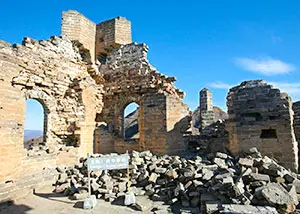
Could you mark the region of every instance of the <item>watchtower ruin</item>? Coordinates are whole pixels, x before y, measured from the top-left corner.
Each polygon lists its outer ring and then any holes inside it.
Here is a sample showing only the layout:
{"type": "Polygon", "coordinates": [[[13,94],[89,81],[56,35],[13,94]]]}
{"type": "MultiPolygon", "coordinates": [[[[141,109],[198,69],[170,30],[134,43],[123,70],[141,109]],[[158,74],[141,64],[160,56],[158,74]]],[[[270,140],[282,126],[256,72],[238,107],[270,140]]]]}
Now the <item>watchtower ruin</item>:
{"type": "Polygon", "coordinates": [[[200,130],[203,129],[208,126],[215,122],[215,115],[213,109],[212,97],[212,93],[209,89],[205,88],[203,88],[200,92],[200,130]]]}
{"type": "Polygon", "coordinates": [[[253,147],[257,147],[263,154],[276,159],[285,166],[295,171],[298,171],[298,144],[296,140],[293,125],[293,115],[291,98],[285,93],[281,93],[279,89],[274,88],[262,80],[252,80],[243,82],[238,86],[231,88],[227,97],[227,102],[229,118],[226,123],[226,127],[229,133],[229,148],[233,153],[237,153],[239,151],[245,151],[253,147]]]}

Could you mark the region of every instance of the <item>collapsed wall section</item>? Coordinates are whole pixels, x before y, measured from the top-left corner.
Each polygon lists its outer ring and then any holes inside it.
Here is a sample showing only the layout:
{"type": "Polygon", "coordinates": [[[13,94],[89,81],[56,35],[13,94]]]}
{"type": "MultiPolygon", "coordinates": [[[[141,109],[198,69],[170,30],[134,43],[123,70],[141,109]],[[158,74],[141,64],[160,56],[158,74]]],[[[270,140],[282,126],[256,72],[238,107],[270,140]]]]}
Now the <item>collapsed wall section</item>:
{"type": "Polygon", "coordinates": [[[294,130],[297,142],[300,142],[300,101],[293,103],[294,119],[294,130]]]}
{"type": "MultiPolygon", "coordinates": [[[[127,150],[150,150],[155,153],[170,153],[174,151],[178,152],[181,148],[180,144],[184,129],[187,130],[189,122],[182,123],[184,117],[190,120],[188,107],[182,103],[183,93],[172,85],[176,78],[164,76],[160,73],[148,62],[147,57],[148,47],[144,44],[139,44],[134,43],[123,45],[119,48],[114,49],[108,56],[107,64],[101,65],[101,72],[105,80],[105,88],[104,101],[105,105],[102,112],[97,118],[97,122],[106,124],[106,137],[102,141],[106,139],[111,143],[113,142],[116,152],[124,152],[127,150]],[[139,105],[138,116],[139,138],[129,140],[124,138],[124,108],[133,101],[139,105]],[[111,137],[107,139],[108,133],[111,133],[111,137]]],[[[109,147],[106,142],[102,142],[99,136],[99,143],[109,147]]],[[[98,130],[98,133],[103,133],[98,130]]]]}
{"type": "Polygon", "coordinates": [[[237,86],[230,89],[227,98],[227,103],[229,118],[226,124],[227,131],[229,132],[229,148],[232,152],[245,151],[252,147],[256,147],[261,151],[263,155],[267,155],[276,159],[285,166],[297,172],[298,166],[298,150],[293,127],[293,113],[291,100],[286,93],[281,93],[279,89],[274,88],[262,80],[252,80],[250,81],[246,81],[237,86]]]}

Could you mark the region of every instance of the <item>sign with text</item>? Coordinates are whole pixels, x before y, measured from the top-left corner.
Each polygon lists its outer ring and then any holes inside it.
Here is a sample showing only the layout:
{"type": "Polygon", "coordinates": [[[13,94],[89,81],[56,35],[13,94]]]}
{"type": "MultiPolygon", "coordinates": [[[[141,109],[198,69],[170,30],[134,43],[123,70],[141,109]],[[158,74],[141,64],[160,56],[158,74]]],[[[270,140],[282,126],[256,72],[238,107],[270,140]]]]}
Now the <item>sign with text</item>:
{"type": "Polygon", "coordinates": [[[106,156],[95,158],[88,158],[88,169],[89,171],[98,170],[103,170],[120,169],[124,169],[129,168],[129,158],[128,154],[125,154],[123,155],[106,156]]]}

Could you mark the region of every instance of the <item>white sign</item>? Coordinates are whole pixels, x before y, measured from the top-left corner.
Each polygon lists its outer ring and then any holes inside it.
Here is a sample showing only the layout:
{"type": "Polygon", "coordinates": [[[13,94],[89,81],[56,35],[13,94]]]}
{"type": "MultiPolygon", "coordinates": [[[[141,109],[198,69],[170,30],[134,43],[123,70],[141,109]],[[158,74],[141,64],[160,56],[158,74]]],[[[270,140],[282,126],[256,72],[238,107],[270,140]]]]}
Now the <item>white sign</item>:
{"type": "Polygon", "coordinates": [[[125,154],[123,155],[107,156],[95,158],[87,158],[88,168],[89,171],[98,170],[103,170],[120,169],[124,169],[129,168],[129,158],[128,154],[125,154]]]}

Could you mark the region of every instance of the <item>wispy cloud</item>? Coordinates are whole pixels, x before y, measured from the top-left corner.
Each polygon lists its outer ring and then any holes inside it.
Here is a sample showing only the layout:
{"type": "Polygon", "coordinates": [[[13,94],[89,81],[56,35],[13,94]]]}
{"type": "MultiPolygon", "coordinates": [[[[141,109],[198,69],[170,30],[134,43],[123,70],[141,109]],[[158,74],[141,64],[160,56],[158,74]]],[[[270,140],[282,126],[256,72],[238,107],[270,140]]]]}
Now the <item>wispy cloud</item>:
{"type": "Polygon", "coordinates": [[[274,34],[271,38],[272,42],[274,43],[278,43],[282,41],[281,37],[277,36],[274,36],[274,34]]]}
{"type": "Polygon", "coordinates": [[[213,82],[208,84],[209,86],[210,87],[218,89],[228,89],[232,87],[232,85],[219,81],[215,81],[217,82],[213,82]]]}
{"type": "Polygon", "coordinates": [[[295,66],[292,64],[283,62],[283,61],[276,59],[270,58],[272,57],[257,59],[245,58],[241,57],[243,58],[236,58],[235,61],[236,64],[246,70],[264,75],[269,76],[281,74],[286,74],[294,70],[295,70],[295,66]]]}

